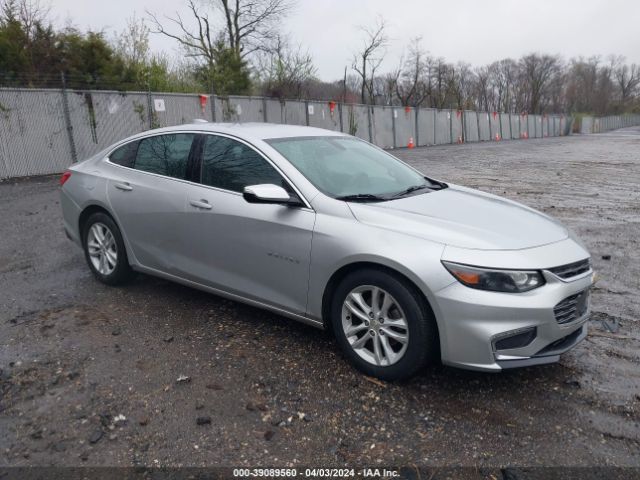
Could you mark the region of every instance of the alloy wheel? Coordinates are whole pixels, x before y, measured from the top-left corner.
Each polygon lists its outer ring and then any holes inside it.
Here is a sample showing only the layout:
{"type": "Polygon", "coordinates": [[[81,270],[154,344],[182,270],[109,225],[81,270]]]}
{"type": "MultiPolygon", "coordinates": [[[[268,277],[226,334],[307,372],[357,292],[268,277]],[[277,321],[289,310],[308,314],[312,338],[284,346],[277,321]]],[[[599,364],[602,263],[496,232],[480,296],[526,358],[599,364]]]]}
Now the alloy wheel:
{"type": "Polygon", "coordinates": [[[391,294],[379,287],[367,285],[354,288],[347,296],[343,303],[342,314],[342,325],[344,333],[352,349],[363,359],[369,363],[378,366],[390,366],[399,361],[406,352],[409,341],[409,330],[406,317],[400,305],[391,294]]]}
{"type": "Polygon", "coordinates": [[[90,260],[95,269],[101,274],[106,276],[111,274],[115,270],[117,263],[117,247],[114,235],[108,227],[102,223],[96,222],[91,226],[87,235],[87,245],[90,260]]]}

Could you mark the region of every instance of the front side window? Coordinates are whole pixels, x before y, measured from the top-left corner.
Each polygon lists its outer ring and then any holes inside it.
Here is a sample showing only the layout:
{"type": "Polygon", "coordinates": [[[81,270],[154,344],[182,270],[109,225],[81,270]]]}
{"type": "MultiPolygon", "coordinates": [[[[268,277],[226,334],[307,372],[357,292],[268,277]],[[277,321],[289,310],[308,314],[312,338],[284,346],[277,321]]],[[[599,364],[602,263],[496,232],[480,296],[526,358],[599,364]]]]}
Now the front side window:
{"type": "Polygon", "coordinates": [[[385,152],[365,142],[349,137],[297,137],[273,139],[266,141],[290,162],[312,183],[324,193],[335,198],[354,195],[369,195],[384,198],[388,198],[412,188],[427,185],[426,179],[417,172],[385,152]]]}
{"type": "Polygon", "coordinates": [[[273,184],[287,188],[288,186],[282,177],[263,157],[250,147],[240,142],[226,137],[211,135],[207,135],[204,143],[202,155],[202,184],[236,192],[243,192],[245,186],[264,184],[273,184]]]}
{"type": "Polygon", "coordinates": [[[179,134],[159,135],[146,138],[140,141],[135,160],[135,169],[148,172],[180,179],[185,179],[187,175],[187,166],[191,148],[195,135],[190,133],[177,133],[179,134]]]}

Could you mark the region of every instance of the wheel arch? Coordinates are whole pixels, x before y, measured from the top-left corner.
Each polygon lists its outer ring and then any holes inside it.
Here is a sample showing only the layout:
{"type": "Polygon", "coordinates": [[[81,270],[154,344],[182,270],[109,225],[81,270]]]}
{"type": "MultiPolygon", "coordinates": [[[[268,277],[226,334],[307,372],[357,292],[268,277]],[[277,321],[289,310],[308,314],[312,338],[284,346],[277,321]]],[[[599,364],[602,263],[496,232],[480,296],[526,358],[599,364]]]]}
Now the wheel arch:
{"type": "Polygon", "coordinates": [[[84,207],[80,214],[78,218],[78,226],[80,234],[82,239],[84,235],[84,227],[88,219],[92,214],[100,212],[105,214],[109,216],[116,224],[122,233],[120,226],[111,212],[103,206],[98,204],[91,204],[84,207]]]}
{"type": "Polygon", "coordinates": [[[133,265],[138,263],[133,253],[126,234],[122,228],[116,216],[107,208],[103,205],[98,203],[92,203],[85,206],[80,213],[78,219],[78,225],[81,245],[84,241],[84,226],[87,220],[92,214],[100,212],[109,216],[118,228],[122,237],[125,247],[129,264],[133,265]]]}
{"type": "MultiPolygon", "coordinates": [[[[397,269],[390,266],[372,261],[356,261],[343,265],[332,274],[324,289],[322,301],[322,319],[325,330],[333,334],[332,324],[330,320],[330,312],[331,304],[335,290],[340,281],[352,272],[366,268],[379,270],[387,273],[399,279],[419,297],[424,302],[425,306],[430,312],[435,320],[437,333],[439,338],[439,328],[436,314],[427,296],[421,288],[408,276],[397,269]]],[[[440,339],[438,338],[438,344],[440,339]]]]}

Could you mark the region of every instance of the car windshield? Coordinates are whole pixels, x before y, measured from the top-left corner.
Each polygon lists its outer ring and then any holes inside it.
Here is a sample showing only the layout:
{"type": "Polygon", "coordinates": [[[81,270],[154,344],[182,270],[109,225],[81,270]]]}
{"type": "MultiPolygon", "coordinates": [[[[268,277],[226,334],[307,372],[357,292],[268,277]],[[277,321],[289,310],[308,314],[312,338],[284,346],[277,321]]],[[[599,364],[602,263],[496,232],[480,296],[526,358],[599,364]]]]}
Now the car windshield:
{"type": "Polygon", "coordinates": [[[347,137],[334,137],[297,137],[272,139],[266,141],[290,162],[312,183],[322,192],[335,198],[358,201],[381,201],[431,187],[431,183],[417,172],[386,152],[358,139],[347,137]]]}

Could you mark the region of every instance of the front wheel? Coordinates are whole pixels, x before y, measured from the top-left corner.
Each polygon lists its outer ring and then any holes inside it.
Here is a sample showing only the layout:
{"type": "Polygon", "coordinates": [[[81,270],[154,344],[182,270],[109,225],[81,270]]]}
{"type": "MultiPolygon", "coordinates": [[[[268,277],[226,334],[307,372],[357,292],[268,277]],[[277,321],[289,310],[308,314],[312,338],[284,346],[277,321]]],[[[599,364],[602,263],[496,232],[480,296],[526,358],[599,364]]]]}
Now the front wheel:
{"type": "Polygon", "coordinates": [[[105,284],[112,285],[122,284],[131,278],[133,272],[129,264],[122,236],[116,224],[110,216],[101,212],[96,212],[89,217],[85,223],[83,230],[83,243],[86,261],[96,278],[105,284]]]}
{"type": "Polygon", "coordinates": [[[386,380],[397,380],[410,377],[438,356],[438,335],[435,320],[427,303],[407,281],[396,275],[379,270],[367,269],[354,272],[348,275],[339,283],[334,294],[331,309],[331,319],[334,332],[341,349],[356,367],[365,373],[386,380]]]}

